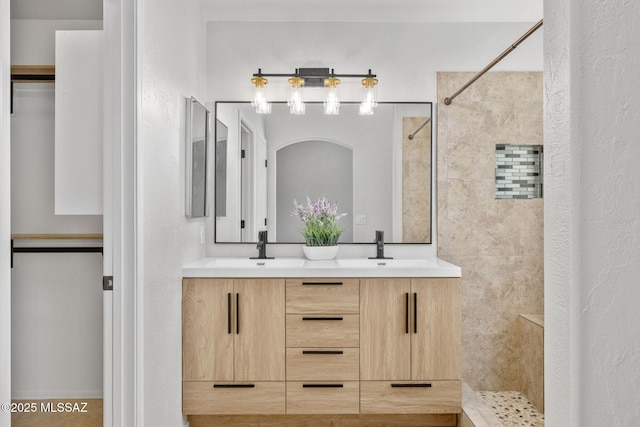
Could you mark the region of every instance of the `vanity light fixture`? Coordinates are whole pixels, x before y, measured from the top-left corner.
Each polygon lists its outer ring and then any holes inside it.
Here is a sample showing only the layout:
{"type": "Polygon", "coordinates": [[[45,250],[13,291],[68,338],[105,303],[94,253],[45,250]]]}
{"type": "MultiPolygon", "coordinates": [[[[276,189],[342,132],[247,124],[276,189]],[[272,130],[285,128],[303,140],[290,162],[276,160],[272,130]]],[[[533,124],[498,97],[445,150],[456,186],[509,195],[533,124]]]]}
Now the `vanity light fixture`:
{"type": "Polygon", "coordinates": [[[259,114],[271,114],[271,104],[267,100],[266,94],[266,90],[265,86],[268,84],[268,80],[261,75],[261,70],[259,70],[258,74],[253,77],[250,81],[255,85],[256,89],[253,101],[251,103],[252,106],[256,108],[256,112],[259,114]]]}
{"type": "Polygon", "coordinates": [[[340,79],[336,78],[332,72],[332,76],[325,79],[324,82],[325,85],[328,89],[326,97],[323,104],[324,106],[324,115],[335,115],[339,114],[340,101],[338,97],[337,88],[340,83],[340,79]]]}
{"type": "Polygon", "coordinates": [[[291,86],[291,94],[288,103],[289,108],[290,106],[290,113],[296,115],[300,115],[305,114],[305,106],[303,98],[302,90],[302,86],[304,86],[305,82],[303,78],[299,77],[298,73],[298,69],[296,69],[296,75],[288,79],[288,81],[291,86]]]}
{"type": "MultiPolygon", "coordinates": [[[[377,106],[377,86],[378,80],[373,77],[367,77],[362,79],[363,93],[363,99],[360,105],[359,112],[360,115],[373,115],[374,110],[377,106]]],[[[371,70],[369,70],[369,74],[371,74],[371,70]]]]}
{"type": "Polygon", "coordinates": [[[291,114],[305,114],[305,106],[302,88],[324,88],[327,92],[323,103],[324,107],[324,113],[328,115],[339,115],[340,102],[337,88],[343,78],[360,78],[363,86],[363,94],[360,109],[360,115],[372,115],[377,104],[377,78],[369,69],[367,74],[335,74],[334,69],[324,68],[299,68],[292,74],[274,74],[262,73],[262,69],[258,69],[258,73],[253,74],[251,81],[256,89],[255,95],[252,104],[258,114],[270,114],[272,105],[267,101],[265,87],[269,81],[265,77],[286,77],[291,88],[291,92],[287,102],[291,114]]]}

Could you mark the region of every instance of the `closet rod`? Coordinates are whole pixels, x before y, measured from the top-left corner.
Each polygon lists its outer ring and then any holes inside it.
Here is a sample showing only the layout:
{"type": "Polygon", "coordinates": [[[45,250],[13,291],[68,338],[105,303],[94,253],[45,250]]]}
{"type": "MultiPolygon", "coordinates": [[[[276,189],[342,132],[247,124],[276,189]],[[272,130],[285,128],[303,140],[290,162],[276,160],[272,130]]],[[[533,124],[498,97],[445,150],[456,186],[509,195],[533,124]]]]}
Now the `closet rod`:
{"type": "Polygon", "coordinates": [[[14,247],[14,240],[12,237],[11,242],[11,268],[13,268],[13,257],[14,253],[99,253],[103,254],[103,246],[67,246],[57,247],[53,246],[35,247],[31,246],[25,247],[14,247]]]}
{"type": "Polygon", "coordinates": [[[453,100],[454,99],[488,71],[510,53],[523,41],[527,38],[543,25],[543,20],[541,20],[537,23],[515,42],[504,51],[495,59],[488,65],[484,69],[479,72],[473,77],[461,88],[451,96],[443,99],[444,105],[450,105],[453,100]]]}

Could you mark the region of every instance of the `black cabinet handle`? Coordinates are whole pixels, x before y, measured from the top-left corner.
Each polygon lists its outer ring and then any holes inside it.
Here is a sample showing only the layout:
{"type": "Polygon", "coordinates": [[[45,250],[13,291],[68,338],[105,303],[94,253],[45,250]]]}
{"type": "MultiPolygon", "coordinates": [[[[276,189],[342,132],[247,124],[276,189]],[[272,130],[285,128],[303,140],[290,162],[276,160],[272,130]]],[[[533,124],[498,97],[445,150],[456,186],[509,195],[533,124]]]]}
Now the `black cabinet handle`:
{"type": "Polygon", "coordinates": [[[213,388],[253,388],[256,386],[253,384],[215,384],[214,383],[213,388]]]}
{"type": "Polygon", "coordinates": [[[338,286],[343,285],[343,282],[302,282],[302,285],[305,286],[321,285],[338,286]]]}
{"type": "Polygon", "coordinates": [[[432,383],[395,383],[390,385],[392,386],[390,387],[399,388],[428,388],[432,387],[432,383]]]}
{"type": "Polygon", "coordinates": [[[303,384],[302,388],[342,388],[345,386],[342,384],[303,384]]]}
{"type": "Polygon", "coordinates": [[[345,352],[338,350],[303,350],[302,353],[304,355],[341,355],[345,352]]]}
{"type": "Polygon", "coordinates": [[[409,310],[409,293],[405,293],[405,309],[406,313],[405,322],[405,333],[409,334],[409,315],[410,317],[409,310]]]}
{"type": "Polygon", "coordinates": [[[239,334],[239,319],[240,315],[239,304],[239,293],[237,293],[236,296],[236,334],[239,334]]]}
{"type": "Polygon", "coordinates": [[[343,317],[303,317],[302,320],[305,321],[339,321],[343,320],[343,317]]]}
{"type": "Polygon", "coordinates": [[[228,299],[227,297],[228,307],[228,330],[228,334],[232,334],[232,298],[231,293],[228,293],[228,299]]]}
{"type": "Polygon", "coordinates": [[[413,296],[414,314],[414,333],[417,333],[417,293],[414,293],[413,296]]]}

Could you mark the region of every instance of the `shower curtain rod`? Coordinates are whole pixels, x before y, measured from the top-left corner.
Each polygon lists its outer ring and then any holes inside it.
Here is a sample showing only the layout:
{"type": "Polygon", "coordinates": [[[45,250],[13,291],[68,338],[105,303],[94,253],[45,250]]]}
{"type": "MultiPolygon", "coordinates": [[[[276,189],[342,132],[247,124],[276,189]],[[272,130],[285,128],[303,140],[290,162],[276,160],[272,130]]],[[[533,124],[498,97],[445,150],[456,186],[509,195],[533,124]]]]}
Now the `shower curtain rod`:
{"type": "Polygon", "coordinates": [[[429,117],[425,122],[418,127],[418,129],[408,136],[408,139],[411,140],[414,138],[417,133],[431,121],[431,117],[429,117]]]}
{"type": "Polygon", "coordinates": [[[514,43],[510,46],[488,65],[482,70],[473,77],[461,88],[451,96],[443,99],[444,105],[450,105],[453,100],[454,99],[471,85],[494,66],[510,53],[523,41],[527,38],[543,25],[543,20],[541,20],[537,23],[522,36],[514,43]]]}

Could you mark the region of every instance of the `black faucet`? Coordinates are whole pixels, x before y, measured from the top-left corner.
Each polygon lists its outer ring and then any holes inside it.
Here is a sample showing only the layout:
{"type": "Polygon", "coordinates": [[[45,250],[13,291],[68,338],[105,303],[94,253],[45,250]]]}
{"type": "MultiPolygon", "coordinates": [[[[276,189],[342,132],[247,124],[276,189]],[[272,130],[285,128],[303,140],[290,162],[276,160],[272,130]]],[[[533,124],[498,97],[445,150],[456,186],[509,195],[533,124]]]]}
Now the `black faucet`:
{"type": "Polygon", "coordinates": [[[267,236],[267,232],[268,231],[264,230],[258,232],[258,244],[257,242],[258,256],[256,257],[250,257],[250,259],[273,259],[273,257],[267,257],[266,252],[267,236]]]}
{"type": "Polygon", "coordinates": [[[385,257],[384,254],[384,231],[379,231],[379,230],[375,232],[376,236],[374,242],[376,245],[376,256],[374,257],[369,257],[369,259],[391,259],[394,257],[385,257]]]}

